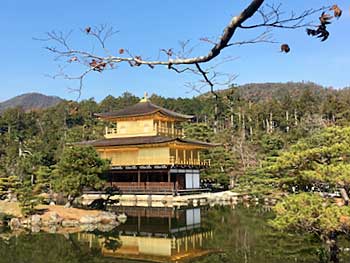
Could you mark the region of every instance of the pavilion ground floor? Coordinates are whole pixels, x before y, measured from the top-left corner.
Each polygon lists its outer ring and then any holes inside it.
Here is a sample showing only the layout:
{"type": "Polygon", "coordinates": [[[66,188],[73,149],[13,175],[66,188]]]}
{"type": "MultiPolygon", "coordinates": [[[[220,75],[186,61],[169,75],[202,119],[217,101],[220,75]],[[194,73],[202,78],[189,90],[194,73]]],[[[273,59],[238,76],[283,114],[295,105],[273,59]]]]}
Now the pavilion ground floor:
{"type": "Polygon", "coordinates": [[[104,179],[108,182],[106,184],[116,190],[123,194],[128,194],[132,193],[137,194],[170,194],[193,193],[202,191],[200,183],[200,169],[195,167],[180,167],[158,166],[146,166],[144,167],[113,167],[104,175],[104,179]]]}

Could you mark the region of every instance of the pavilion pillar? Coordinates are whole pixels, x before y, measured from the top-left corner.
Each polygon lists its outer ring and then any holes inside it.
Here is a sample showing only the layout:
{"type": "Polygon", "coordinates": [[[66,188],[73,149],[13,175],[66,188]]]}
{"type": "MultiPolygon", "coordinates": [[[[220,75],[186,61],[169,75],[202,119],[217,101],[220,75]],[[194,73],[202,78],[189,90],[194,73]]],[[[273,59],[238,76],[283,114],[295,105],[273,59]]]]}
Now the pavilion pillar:
{"type": "Polygon", "coordinates": [[[141,217],[142,216],[138,215],[138,221],[137,232],[140,233],[141,231],[141,217]]]}
{"type": "Polygon", "coordinates": [[[137,178],[138,186],[140,184],[141,180],[141,172],[139,168],[137,174],[137,178]]]}
{"type": "Polygon", "coordinates": [[[178,173],[176,173],[175,184],[175,193],[177,196],[178,188],[178,173]]]}
{"type": "Polygon", "coordinates": [[[171,174],[169,169],[168,171],[168,183],[172,182],[171,181],[171,174]]]}

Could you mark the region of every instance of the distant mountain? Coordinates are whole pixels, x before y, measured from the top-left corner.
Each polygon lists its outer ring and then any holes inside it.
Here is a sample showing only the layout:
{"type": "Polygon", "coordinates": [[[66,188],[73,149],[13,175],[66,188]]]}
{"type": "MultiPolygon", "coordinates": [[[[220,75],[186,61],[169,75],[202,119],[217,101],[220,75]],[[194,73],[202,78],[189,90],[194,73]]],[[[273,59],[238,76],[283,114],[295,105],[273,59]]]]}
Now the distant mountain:
{"type": "Polygon", "coordinates": [[[60,98],[55,96],[49,96],[38,93],[27,93],[15,97],[3,102],[0,102],[0,112],[10,108],[20,107],[25,110],[45,109],[46,108],[57,105],[59,102],[64,101],[60,98]]]}
{"type": "MultiPolygon", "coordinates": [[[[264,101],[274,99],[279,100],[286,96],[295,97],[293,98],[302,96],[307,93],[316,98],[323,99],[329,94],[335,94],[339,92],[334,89],[321,86],[312,82],[288,82],[286,83],[254,83],[241,85],[236,87],[238,90],[240,96],[246,100],[253,101],[264,101]]],[[[233,91],[232,87],[227,89],[216,91],[222,96],[229,95],[233,91]]],[[[211,96],[210,92],[202,95],[202,96],[206,97],[207,96],[211,96]]]]}

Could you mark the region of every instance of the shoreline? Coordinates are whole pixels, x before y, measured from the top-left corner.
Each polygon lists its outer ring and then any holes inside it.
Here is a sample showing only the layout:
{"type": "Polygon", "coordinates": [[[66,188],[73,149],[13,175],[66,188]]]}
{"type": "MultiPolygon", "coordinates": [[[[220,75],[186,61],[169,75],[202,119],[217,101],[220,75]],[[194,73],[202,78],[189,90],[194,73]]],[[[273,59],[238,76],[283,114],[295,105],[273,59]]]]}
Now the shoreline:
{"type": "Polygon", "coordinates": [[[10,202],[0,201],[0,213],[9,216],[9,221],[5,223],[9,226],[11,230],[29,230],[32,232],[38,232],[42,231],[46,232],[55,233],[59,232],[66,233],[76,232],[89,230],[89,231],[97,229],[103,232],[109,232],[121,223],[126,220],[126,216],[122,214],[120,215],[104,211],[75,208],[65,208],[64,206],[56,205],[39,205],[36,209],[36,214],[25,216],[20,212],[20,208],[18,202],[10,202]]]}
{"type": "MultiPolygon", "coordinates": [[[[108,198],[116,203],[112,206],[124,206],[147,207],[175,207],[198,206],[213,205],[217,204],[237,202],[241,194],[233,192],[229,190],[227,191],[212,193],[202,193],[198,194],[177,196],[169,195],[151,195],[153,194],[145,195],[136,194],[114,195],[108,198]]],[[[103,194],[83,194],[80,200],[81,204],[87,206],[96,200],[103,199],[107,199],[109,195],[103,194]]]]}

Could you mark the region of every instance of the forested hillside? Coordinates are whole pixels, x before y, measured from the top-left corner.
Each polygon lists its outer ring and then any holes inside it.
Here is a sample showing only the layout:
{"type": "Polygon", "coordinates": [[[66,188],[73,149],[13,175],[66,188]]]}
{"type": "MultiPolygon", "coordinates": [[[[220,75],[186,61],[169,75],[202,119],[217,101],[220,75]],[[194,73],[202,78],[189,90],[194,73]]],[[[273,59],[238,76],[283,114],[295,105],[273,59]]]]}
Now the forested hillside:
{"type": "MultiPolygon", "coordinates": [[[[275,155],[279,150],[287,148],[298,140],[328,126],[337,125],[348,125],[350,121],[350,89],[338,90],[326,89],[311,83],[294,83],[276,84],[251,84],[240,87],[234,87],[220,92],[217,100],[212,96],[207,95],[191,98],[166,98],[152,94],[151,99],[152,103],[186,114],[192,114],[196,116],[195,121],[184,126],[187,137],[221,143],[223,147],[218,147],[205,154],[212,159],[212,166],[207,172],[206,177],[217,180],[225,184],[234,184],[237,178],[243,175],[249,170],[260,165],[261,160],[275,155]],[[214,116],[214,107],[218,104],[218,114],[214,116]]],[[[55,106],[43,110],[27,111],[21,108],[7,109],[0,117],[0,185],[3,181],[2,191],[8,189],[9,182],[14,178],[21,180],[34,180],[33,178],[46,178],[50,176],[50,171],[60,159],[61,153],[68,143],[94,139],[102,137],[106,123],[99,121],[93,114],[99,112],[113,111],[138,102],[140,98],[129,93],[125,93],[119,97],[108,96],[98,104],[93,98],[79,102],[69,101],[63,101],[55,106]]]]}
{"type": "MultiPolygon", "coordinates": [[[[336,93],[336,90],[330,87],[326,88],[312,82],[290,82],[286,83],[253,83],[242,85],[237,87],[239,91],[240,96],[246,100],[256,101],[265,101],[273,99],[281,100],[286,96],[297,97],[301,96],[304,92],[309,92],[312,96],[317,97],[320,99],[325,99],[329,94],[336,93]]],[[[231,89],[226,89],[219,92],[220,96],[229,94],[231,89]]]]}

